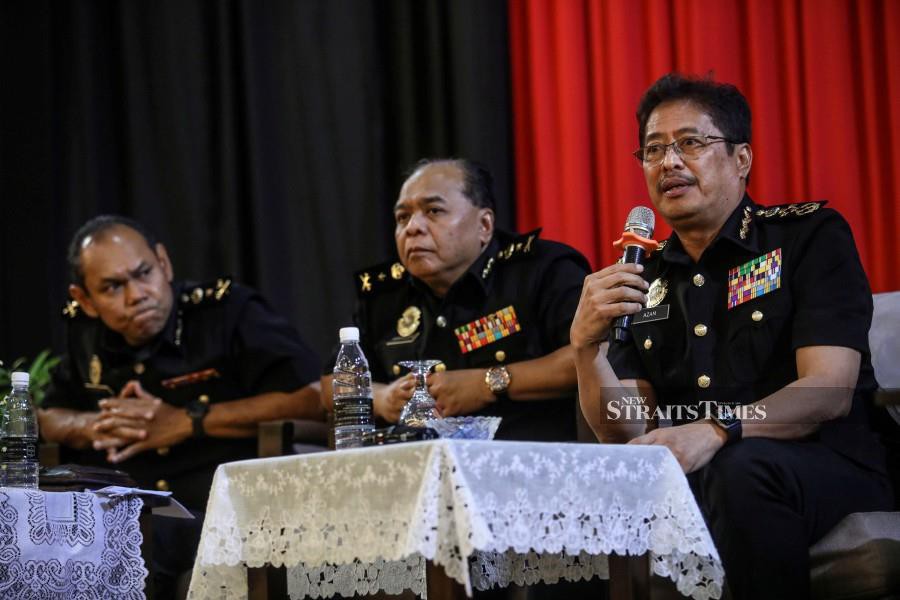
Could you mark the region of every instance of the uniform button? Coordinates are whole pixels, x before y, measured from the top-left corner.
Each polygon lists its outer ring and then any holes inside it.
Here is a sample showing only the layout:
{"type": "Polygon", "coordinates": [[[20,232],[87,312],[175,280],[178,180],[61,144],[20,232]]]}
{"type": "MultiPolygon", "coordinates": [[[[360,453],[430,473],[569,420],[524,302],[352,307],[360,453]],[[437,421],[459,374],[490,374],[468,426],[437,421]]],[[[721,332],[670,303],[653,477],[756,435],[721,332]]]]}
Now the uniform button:
{"type": "Polygon", "coordinates": [[[442,362],[435,365],[434,370],[436,372],[443,372],[447,369],[446,365],[442,362]]]}
{"type": "Polygon", "coordinates": [[[145,365],[141,362],[135,363],[134,370],[134,372],[138,375],[142,375],[145,371],[145,365]]]}
{"type": "Polygon", "coordinates": [[[156,482],[156,489],[159,491],[169,491],[169,485],[167,481],[162,479],[156,482]]]}
{"type": "Polygon", "coordinates": [[[704,286],[705,280],[704,276],[698,273],[694,275],[692,280],[694,285],[698,287],[704,286]]]}
{"type": "Polygon", "coordinates": [[[168,447],[161,447],[156,449],[156,451],[159,456],[166,456],[170,453],[170,448],[168,447]]]}
{"type": "Polygon", "coordinates": [[[394,364],[392,368],[392,371],[395,376],[400,374],[401,370],[400,366],[398,364],[394,364]]]}
{"type": "Polygon", "coordinates": [[[699,337],[703,337],[707,334],[708,330],[707,326],[704,324],[697,324],[694,328],[694,334],[699,337]]]}
{"type": "Polygon", "coordinates": [[[504,362],[506,358],[506,354],[503,350],[498,350],[495,354],[495,359],[499,362],[504,362]]]}
{"type": "Polygon", "coordinates": [[[644,349],[649,350],[651,349],[653,344],[652,340],[649,337],[644,340],[643,345],[644,349]]]}
{"type": "Polygon", "coordinates": [[[209,403],[209,396],[205,394],[201,395],[200,395],[198,399],[200,403],[207,404],[209,403]]]}
{"type": "Polygon", "coordinates": [[[699,387],[704,389],[709,387],[711,382],[710,377],[705,374],[698,377],[697,382],[699,387]]]}
{"type": "Polygon", "coordinates": [[[445,328],[447,325],[447,319],[442,315],[441,315],[436,318],[436,323],[438,327],[445,328]]]}
{"type": "Polygon", "coordinates": [[[763,315],[764,316],[762,312],[758,310],[757,310],[752,313],[751,317],[754,322],[759,322],[763,319],[763,315]]]}

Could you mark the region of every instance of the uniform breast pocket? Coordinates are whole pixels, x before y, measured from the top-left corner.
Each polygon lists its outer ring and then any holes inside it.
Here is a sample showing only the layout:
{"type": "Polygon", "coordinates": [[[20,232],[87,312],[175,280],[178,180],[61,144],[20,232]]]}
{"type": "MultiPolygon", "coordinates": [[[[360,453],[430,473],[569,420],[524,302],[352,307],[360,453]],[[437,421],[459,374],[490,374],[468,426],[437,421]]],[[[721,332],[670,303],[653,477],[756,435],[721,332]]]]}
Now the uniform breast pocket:
{"type": "Polygon", "coordinates": [[[791,313],[791,308],[787,295],[779,291],[764,297],[747,302],[731,310],[729,315],[728,344],[728,357],[732,374],[735,380],[742,383],[756,382],[766,371],[768,363],[772,360],[780,341],[786,335],[791,313]]]}
{"type": "Polygon", "coordinates": [[[643,365],[649,379],[657,385],[665,387],[680,385],[684,374],[684,367],[687,362],[685,339],[680,320],[673,316],[671,321],[659,321],[634,325],[632,327],[632,334],[643,365]]]}
{"type": "Polygon", "coordinates": [[[518,337],[515,335],[495,341],[467,353],[467,365],[474,368],[487,367],[517,362],[528,359],[525,336],[518,337]]]}

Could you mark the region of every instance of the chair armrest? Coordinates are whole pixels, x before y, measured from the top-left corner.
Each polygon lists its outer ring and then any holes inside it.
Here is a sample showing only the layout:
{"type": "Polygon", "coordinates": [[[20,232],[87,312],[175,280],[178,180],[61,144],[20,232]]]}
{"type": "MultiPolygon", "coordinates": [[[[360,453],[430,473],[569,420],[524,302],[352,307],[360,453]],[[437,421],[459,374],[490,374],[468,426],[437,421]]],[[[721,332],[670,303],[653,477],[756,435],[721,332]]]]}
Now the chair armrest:
{"type": "Polygon", "coordinates": [[[258,425],[258,457],[263,458],[277,456],[281,456],[292,453],[293,443],[328,448],[330,428],[326,422],[307,420],[296,420],[286,419],[262,422],[258,425]]]}

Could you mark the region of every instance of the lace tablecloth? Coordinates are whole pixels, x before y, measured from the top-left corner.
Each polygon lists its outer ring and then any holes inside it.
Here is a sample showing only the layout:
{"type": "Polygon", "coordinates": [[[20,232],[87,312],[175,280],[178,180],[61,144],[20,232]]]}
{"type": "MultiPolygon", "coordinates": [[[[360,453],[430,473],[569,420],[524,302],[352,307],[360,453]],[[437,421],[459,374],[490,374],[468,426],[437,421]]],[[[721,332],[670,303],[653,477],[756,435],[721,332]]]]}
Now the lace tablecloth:
{"type": "Polygon", "coordinates": [[[220,466],[215,475],[190,590],[190,598],[247,598],[246,567],[289,566],[289,591],[293,598],[411,590],[423,594],[425,559],[441,564],[449,576],[466,586],[478,588],[608,576],[607,554],[650,554],[653,572],[672,579],[682,594],[699,599],[719,597],[724,576],[720,559],[680,467],[667,449],[652,446],[443,440],[239,462],[220,466]]]}
{"type": "Polygon", "coordinates": [[[139,518],[143,502],[137,495],[114,498],[99,496],[90,492],[46,492],[12,488],[0,488],[0,598],[85,599],[132,600],[143,599],[147,573],[141,553],[141,536],[139,518]]]}

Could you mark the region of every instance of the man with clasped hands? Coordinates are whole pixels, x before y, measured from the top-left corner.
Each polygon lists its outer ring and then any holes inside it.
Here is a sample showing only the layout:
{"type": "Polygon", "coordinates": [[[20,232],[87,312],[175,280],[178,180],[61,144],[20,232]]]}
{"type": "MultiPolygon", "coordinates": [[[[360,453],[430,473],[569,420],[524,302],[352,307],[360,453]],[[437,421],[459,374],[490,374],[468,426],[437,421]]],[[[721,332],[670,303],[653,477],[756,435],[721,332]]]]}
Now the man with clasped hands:
{"type": "Polygon", "coordinates": [[[671,74],[661,78],[646,91],[637,109],[640,148],[634,153],[641,163],[651,201],[674,232],[645,265],[615,264],[587,277],[571,330],[582,410],[596,435],[603,442],[662,445],[669,448],[687,473],[723,561],[734,598],[803,598],[809,596],[808,547],[850,512],[890,509],[891,498],[882,449],[866,423],[867,394],[875,385],[867,348],[873,300],[846,220],[817,201],[763,208],[746,194],[753,155],[750,144],[750,109],[743,95],[733,86],[671,74]],[[603,349],[614,318],[634,314],[629,342],[610,342],[608,354],[603,349]],[[672,415],[672,427],[656,428],[652,420],[621,410],[636,397],[649,415],[672,415]],[[679,408],[702,408],[696,419],[684,418],[679,408]]]}

